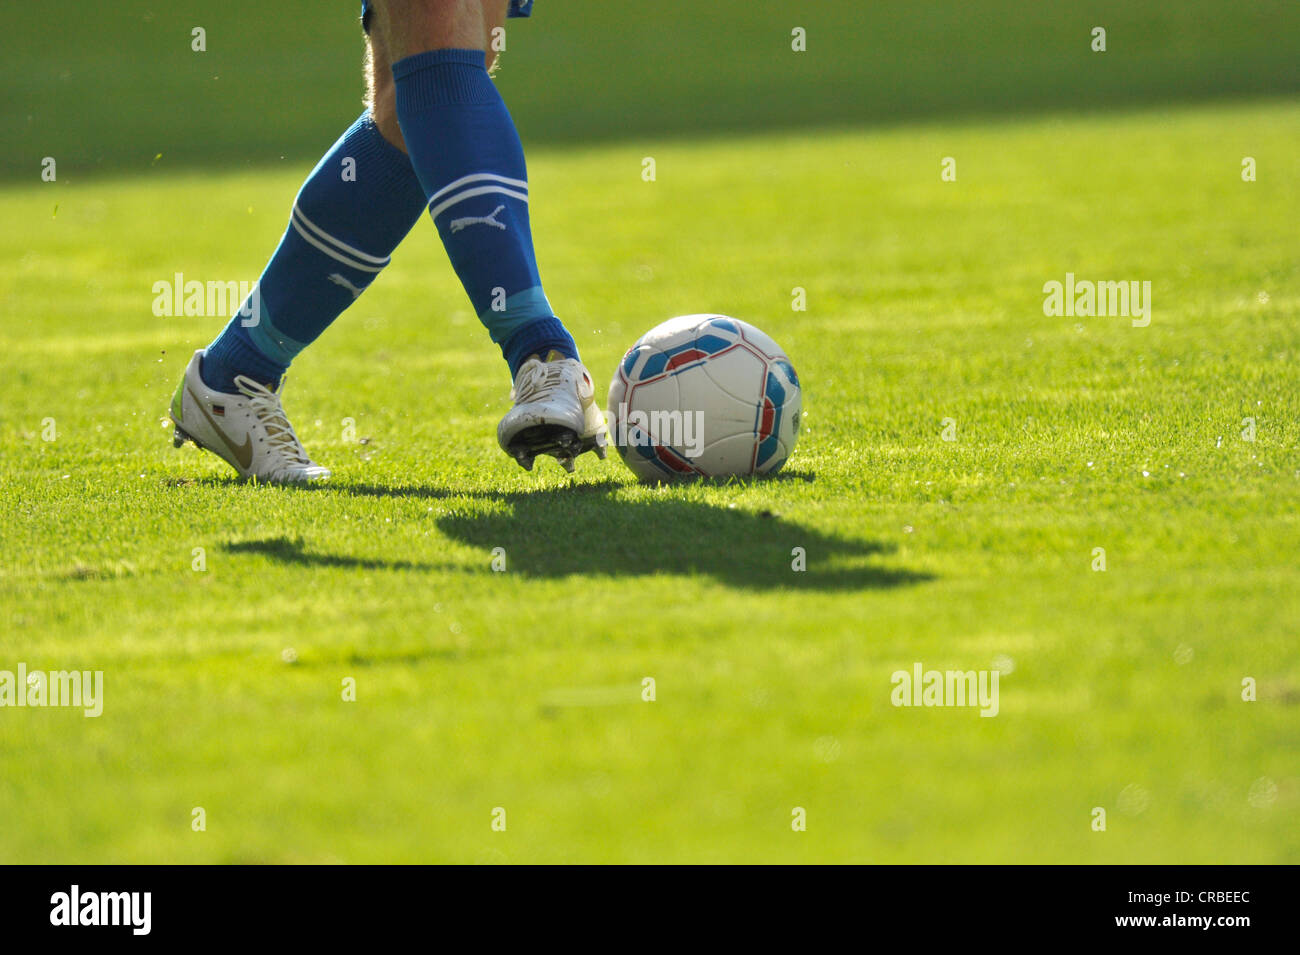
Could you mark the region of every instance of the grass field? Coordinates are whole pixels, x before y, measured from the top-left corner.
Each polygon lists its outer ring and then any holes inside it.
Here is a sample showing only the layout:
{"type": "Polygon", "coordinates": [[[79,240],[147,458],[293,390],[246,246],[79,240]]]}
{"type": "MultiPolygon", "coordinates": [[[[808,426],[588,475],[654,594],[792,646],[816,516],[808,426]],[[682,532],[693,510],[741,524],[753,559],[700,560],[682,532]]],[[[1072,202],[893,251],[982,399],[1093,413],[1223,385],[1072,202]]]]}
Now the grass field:
{"type": "Polygon", "coordinates": [[[221,321],[153,317],[151,286],[157,279],[255,277],[281,231],[304,168],[182,173],[1,189],[0,276],[0,601],[0,668],[104,670],[105,711],[0,710],[0,861],[875,861],[1300,862],[1300,670],[1294,629],[1300,612],[1300,271],[1296,263],[1298,101],[1281,99],[1239,105],[905,126],[887,130],[546,149],[530,152],[534,224],[548,291],[602,381],[634,337],[670,314],[715,309],[754,321],[784,344],[805,382],[805,426],[797,452],[778,480],[721,486],[639,487],[617,461],[524,474],[494,446],[508,381],[425,222],[370,292],[294,366],[286,404],[312,456],[335,470],[333,483],[311,491],[239,485],[214,457],[171,449],[164,410],[189,351],[208,342],[221,321]],[[917,662],[937,669],[1002,669],[1000,714],[890,706],[891,673],[917,662]],[[1065,276],[1152,281],[1153,320],[1045,318],[1042,285],[1065,276]],[[957,182],[940,182],[941,157],[957,158],[957,182]],[[1242,156],[1258,160],[1258,182],[1241,181],[1242,156]],[[658,181],[639,178],[645,153],[656,155],[658,181]],[[807,572],[791,571],[791,548],[807,549],[807,572]],[[1258,701],[1241,702],[1242,678],[1258,681],[1258,701]],[[1107,832],[1090,830],[1095,806],[1108,809],[1107,832]],[[791,831],[792,808],[807,809],[807,832],[791,831]],[[791,310],[793,287],[807,289],[807,312],[791,310]],[[491,831],[493,807],[507,809],[507,831],[491,831]],[[492,548],[505,548],[508,571],[490,569],[492,548]],[[206,832],[191,831],[192,808],[206,809],[206,832]],[[656,701],[641,701],[642,678],[655,678],[656,701]]]}
{"type": "MultiPolygon", "coordinates": [[[[1018,114],[1027,110],[1097,109],[1300,92],[1300,62],[1287,38],[1300,35],[1300,6],[1292,0],[967,0],[830,0],[657,0],[650,5],[584,0],[542,0],[533,19],[510,21],[500,77],[526,143],[642,142],[782,128],[849,127],[927,117],[1018,114]],[[1109,32],[1106,53],[1092,52],[1089,32],[1099,24],[1109,32]],[[791,31],[805,30],[806,52],[793,54],[791,31]]],[[[43,0],[14,6],[0,56],[0,129],[5,129],[0,178],[36,180],[42,157],[56,156],[65,182],[104,172],[176,170],[198,166],[226,171],[302,161],[310,166],[360,110],[362,43],[355,0],[175,0],[163,5],[150,0],[43,0]],[[193,50],[193,29],[205,30],[205,51],[193,50]]]]}

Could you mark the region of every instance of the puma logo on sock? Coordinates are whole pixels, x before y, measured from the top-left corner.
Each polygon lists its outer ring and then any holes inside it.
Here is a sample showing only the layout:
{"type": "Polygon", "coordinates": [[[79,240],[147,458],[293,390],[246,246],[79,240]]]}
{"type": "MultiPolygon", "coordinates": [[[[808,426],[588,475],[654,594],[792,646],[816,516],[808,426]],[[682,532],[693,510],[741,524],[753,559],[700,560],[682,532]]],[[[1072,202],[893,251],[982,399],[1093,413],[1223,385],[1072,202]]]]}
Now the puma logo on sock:
{"type": "Polygon", "coordinates": [[[456,233],[469,226],[477,224],[488,225],[505,231],[507,227],[504,223],[497,221],[495,217],[505,209],[504,205],[499,205],[487,217],[464,217],[450,221],[450,233],[456,233]]]}
{"type": "Polygon", "coordinates": [[[351,292],[354,302],[365,289],[357,287],[340,274],[336,273],[332,273],[327,276],[328,280],[347,289],[351,292]]]}

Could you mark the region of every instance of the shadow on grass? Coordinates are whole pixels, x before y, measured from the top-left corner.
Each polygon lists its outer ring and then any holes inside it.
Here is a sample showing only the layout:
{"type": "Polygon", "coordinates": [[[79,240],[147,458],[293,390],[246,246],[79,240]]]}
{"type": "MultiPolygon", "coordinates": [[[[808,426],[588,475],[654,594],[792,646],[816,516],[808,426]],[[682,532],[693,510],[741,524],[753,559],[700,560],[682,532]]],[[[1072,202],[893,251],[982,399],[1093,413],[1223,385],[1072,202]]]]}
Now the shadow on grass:
{"type": "Polygon", "coordinates": [[[301,540],[284,537],[226,543],[221,546],[228,552],[239,554],[253,553],[267,556],[282,563],[319,568],[340,568],[366,570],[404,570],[427,571],[441,568],[434,565],[398,560],[370,559],[308,551],[301,540]]]}
{"type": "MultiPolygon", "coordinates": [[[[768,510],[755,511],[682,499],[666,488],[662,499],[636,501],[616,497],[621,483],[609,481],[533,491],[493,493],[425,486],[323,485],[312,491],[381,497],[483,501],[493,506],[458,511],[434,517],[440,531],[452,539],[487,552],[503,547],[509,572],[533,578],[557,578],[573,575],[626,576],[691,574],[709,576],[728,586],[747,589],[854,590],[893,588],[932,580],[930,574],[880,563],[877,559],[895,552],[894,544],[834,535],[790,521],[768,510]],[[800,553],[801,548],[806,570],[793,569],[800,553]]],[[[812,477],[795,473],[778,475],[774,480],[807,481],[812,477]]]]}

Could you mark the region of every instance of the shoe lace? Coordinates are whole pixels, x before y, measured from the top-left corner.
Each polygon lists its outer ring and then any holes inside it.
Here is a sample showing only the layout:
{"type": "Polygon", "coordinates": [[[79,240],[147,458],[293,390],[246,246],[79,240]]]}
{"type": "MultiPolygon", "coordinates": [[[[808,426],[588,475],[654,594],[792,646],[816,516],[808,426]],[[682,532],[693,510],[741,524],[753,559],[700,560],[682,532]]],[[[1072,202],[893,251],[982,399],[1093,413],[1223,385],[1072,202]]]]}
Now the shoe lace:
{"type": "Polygon", "coordinates": [[[250,404],[254,414],[265,429],[270,449],[281,453],[288,459],[288,463],[310,466],[311,462],[285,415],[279,394],[283,384],[273,392],[261,384],[244,376],[237,376],[234,383],[240,392],[250,399],[250,404]]]}
{"type": "Polygon", "coordinates": [[[560,362],[544,362],[537,361],[526,363],[515,382],[511,394],[516,404],[549,399],[564,382],[564,368],[560,362]]]}

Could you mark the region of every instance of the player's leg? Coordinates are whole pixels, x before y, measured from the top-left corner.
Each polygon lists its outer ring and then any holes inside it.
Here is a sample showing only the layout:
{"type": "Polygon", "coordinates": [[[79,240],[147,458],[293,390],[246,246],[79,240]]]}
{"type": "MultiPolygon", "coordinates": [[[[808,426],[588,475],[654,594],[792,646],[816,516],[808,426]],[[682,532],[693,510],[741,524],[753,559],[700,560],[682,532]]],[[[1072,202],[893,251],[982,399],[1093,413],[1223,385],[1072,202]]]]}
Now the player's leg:
{"type": "Polygon", "coordinates": [[[523,149],[509,113],[488,72],[492,35],[506,20],[507,0],[373,0],[371,31],[392,56],[393,104],[405,147],[429,200],[429,210],[452,263],[480,320],[501,348],[515,383],[515,406],[498,429],[499,444],[528,468],[535,454],[550,453],[571,469],[573,456],[586,449],[604,453],[604,423],[593,397],[592,381],[578,359],[577,347],[545,296],[535,260],[528,210],[528,185],[523,149]]]}
{"type": "Polygon", "coordinates": [[[243,475],[269,480],[312,480],[329,474],[309,461],[288,424],[278,400],[278,385],[290,362],[365,290],[388,262],[391,254],[419,218],[426,204],[425,194],[405,153],[382,133],[374,115],[382,106],[400,145],[395,115],[391,75],[385,50],[367,48],[367,60],[376,81],[368,86],[368,108],[319,162],[297,194],[286,231],[258,282],[256,294],[204,351],[196,353],[171,405],[179,443],[188,439],[221,455],[243,475]]]}
{"type": "Polygon", "coordinates": [[[405,152],[406,148],[397,116],[395,86],[392,73],[392,57],[388,49],[386,32],[371,27],[375,13],[369,1],[363,6],[363,23],[367,37],[365,68],[366,91],[366,106],[377,127],[386,140],[405,152]]]}

